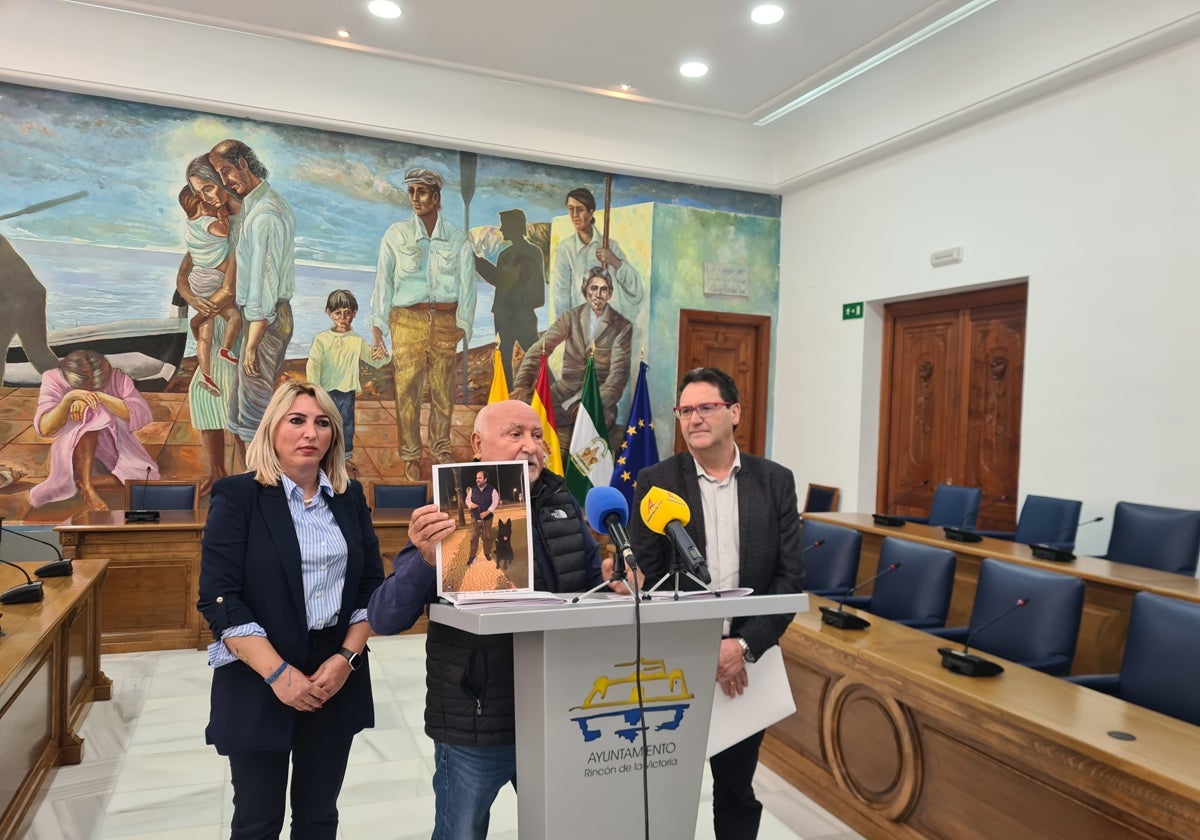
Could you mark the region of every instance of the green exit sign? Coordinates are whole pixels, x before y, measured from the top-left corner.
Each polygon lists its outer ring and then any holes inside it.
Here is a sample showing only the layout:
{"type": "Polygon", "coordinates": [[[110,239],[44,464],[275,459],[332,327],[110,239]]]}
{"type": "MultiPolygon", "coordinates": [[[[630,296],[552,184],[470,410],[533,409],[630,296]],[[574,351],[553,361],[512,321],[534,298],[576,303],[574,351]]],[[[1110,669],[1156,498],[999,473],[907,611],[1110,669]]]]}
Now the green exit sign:
{"type": "Polygon", "coordinates": [[[843,320],[861,319],[864,315],[864,302],[856,302],[843,304],[842,311],[842,316],[843,320]]]}

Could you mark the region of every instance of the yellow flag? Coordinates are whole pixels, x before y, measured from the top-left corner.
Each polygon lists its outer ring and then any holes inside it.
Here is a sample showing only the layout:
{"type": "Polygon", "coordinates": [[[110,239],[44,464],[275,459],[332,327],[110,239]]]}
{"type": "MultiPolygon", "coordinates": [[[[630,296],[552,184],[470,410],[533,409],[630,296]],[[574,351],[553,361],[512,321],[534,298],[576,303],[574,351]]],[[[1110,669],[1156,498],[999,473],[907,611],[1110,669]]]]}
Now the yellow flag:
{"type": "Polygon", "coordinates": [[[493,374],[489,396],[487,402],[490,404],[511,399],[503,367],[501,354],[498,345],[494,353],[493,374]]]}

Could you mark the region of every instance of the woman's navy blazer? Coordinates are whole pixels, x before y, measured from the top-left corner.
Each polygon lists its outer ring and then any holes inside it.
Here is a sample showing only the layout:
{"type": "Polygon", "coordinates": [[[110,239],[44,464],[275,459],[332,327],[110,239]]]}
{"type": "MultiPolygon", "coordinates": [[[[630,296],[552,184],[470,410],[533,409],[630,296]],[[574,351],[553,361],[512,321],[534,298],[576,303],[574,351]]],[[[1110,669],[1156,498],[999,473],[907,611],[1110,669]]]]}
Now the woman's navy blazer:
{"type": "MultiPolygon", "coordinates": [[[[303,670],[309,647],[299,544],[282,485],[263,486],[249,473],[221,479],[214,484],[203,540],[198,607],[218,640],[225,628],[251,623],[262,625],[275,649],[289,663],[303,670]]],[[[213,670],[210,718],[205,738],[221,755],[290,750],[295,710],[279,701],[270,686],[245,663],[238,661],[213,670]]],[[[337,621],[338,639],[344,638],[352,611],[367,607],[371,595],[384,579],[379,547],[361,485],[353,480],[344,492],[326,498],[348,547],[347,569],[337,621]]],[[[368,657],[364,650],[363,665],[349,677],[336,697],[347,737],[374,723],[368,657]]]]}

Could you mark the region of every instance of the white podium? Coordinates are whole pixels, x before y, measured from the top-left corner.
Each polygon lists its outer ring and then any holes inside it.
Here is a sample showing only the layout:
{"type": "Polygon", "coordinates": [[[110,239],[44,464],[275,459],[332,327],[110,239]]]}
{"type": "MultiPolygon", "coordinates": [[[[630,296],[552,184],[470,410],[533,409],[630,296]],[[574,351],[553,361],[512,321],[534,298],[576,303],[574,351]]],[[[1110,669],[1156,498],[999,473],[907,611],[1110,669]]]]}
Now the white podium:
{"type": "Polygon", "coordinates": [[[430,608],[430,620],[476,634],[514,633],[519,837],[523,840],[604,840],[644,837],[642,762],[647,758],[651,837],[655,840],[693,840],[723,619],[751,615],[798,613],[808,610],[807,594],[654,600],[641,603],[642,706],[648,727],[643,756],[635,665],[637,657],[633,601],[584,601],[577,604],[494,607],[462,610],[439,603],[430,608]]]}

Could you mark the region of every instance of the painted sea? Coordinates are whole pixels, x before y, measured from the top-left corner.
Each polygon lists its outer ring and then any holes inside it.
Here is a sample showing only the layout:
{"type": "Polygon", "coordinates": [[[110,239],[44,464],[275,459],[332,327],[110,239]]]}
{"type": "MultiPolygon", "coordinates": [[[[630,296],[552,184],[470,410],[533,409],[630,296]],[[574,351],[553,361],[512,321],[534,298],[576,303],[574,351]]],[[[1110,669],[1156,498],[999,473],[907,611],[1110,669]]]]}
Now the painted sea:
{"type": "MultiPolygon", "coordinates": [[[[12,244],[47,289],[47,320],[50,331],[123,319],[168,317],[182,253],[71,243],[12,239],[12,244]]],[[[296,267],[296,291],[292,301],[296,329],[288,350],[288,358],[306,358],[315,335],[331,326],[323,308],[329,292],[341,287],[353,291],[361,308],[354,324],[355,330],[369,340],[370,330],[367,322],[374,279],[374,266],[336,266],[297,262],[296,267]]],[[[471,347],[492,344],[495,335],[492,315],[493,287],[479,279],[477,283],[477,303],[471,347]]],[[[547,328],[547,306],[538,310],[539,331],[547,328]]],[[[187,355],[194,355],[194,339],[189,338],[187,355]]],[[[484,255],[494,260],[496,254],[484,255]]]]}

